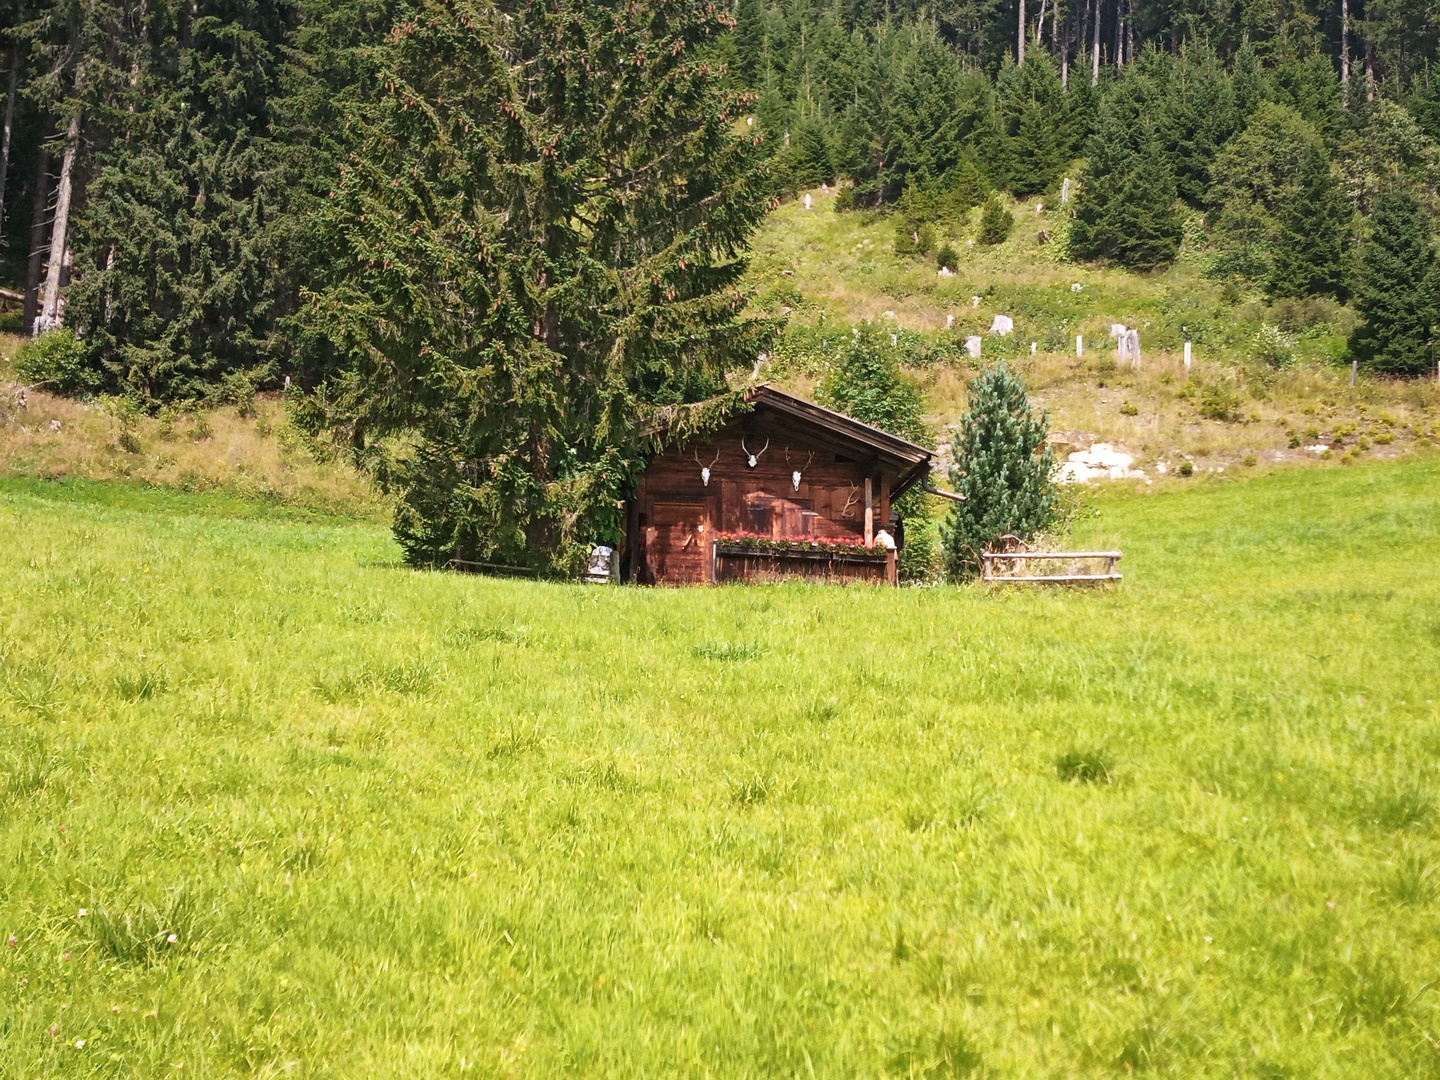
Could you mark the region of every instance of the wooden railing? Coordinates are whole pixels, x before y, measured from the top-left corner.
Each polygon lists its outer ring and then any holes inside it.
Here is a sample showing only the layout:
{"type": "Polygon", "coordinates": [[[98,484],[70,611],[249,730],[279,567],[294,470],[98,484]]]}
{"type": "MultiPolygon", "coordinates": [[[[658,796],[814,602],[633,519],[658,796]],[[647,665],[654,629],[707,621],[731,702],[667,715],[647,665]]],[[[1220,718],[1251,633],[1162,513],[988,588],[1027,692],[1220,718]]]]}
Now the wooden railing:
{"type": "Polygon", "coordinates": [[[983,552],[982,580],[993,583],[1056,583],[1117,582],[1123,579],[1116,567],[1122,555],[1121,551],[1078,552],[1018,552],[983,552]],[[1069,560],[1068,572],[1057,574],[1031,574],[1029,565],[1030,561],[1069,560]],[[1102,561],[1104,565],[1103,572],[1094,573],[1079,572],[1080,563],[1102,561]]]}

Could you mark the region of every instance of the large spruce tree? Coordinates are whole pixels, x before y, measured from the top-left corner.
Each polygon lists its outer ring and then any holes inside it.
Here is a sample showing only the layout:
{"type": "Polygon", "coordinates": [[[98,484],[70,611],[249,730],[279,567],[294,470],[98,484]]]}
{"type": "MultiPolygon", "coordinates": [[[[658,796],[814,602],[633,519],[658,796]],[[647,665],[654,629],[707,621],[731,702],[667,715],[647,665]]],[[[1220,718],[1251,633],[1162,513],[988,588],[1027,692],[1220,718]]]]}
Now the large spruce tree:
{"type": "Polygon", "coordinates": [[[1178,252],[1182,229],[1176,206],[1178,196],[1175,178],[1165,154],[1136,108],[1108,103],[1102,111],[1100,130],[1089,140],[1089,158],[1082,176],[1071,235],[1071,250],[1083,259],[1104,259],[1132,269],[1148,270],[1170,262],[1178,252]]]}
{"type": "Polygon", "coordinates": [[[1403,376],[1428,373],[1432,364],[1432,348],[1437,320],[1436,261],[1431,220],[1424,204],[1412,193],[1401,187],[1379,195],[1370,223],[1370,235],[1362,247],[1355,306],[1365,321],[1351,336],[1351,350],[1364,366],[1378,373],[1403,376]]]}
{"type": "Polygon", "coordinates": [[[619,499],[639,463],[660,410],[703,399],[721,389],[726,368],[752,362],[769,326],[741,319],[745,245],[767,206],[768,185],[754,137],[735,133],[742,103],[724,91],[708,45],[727,29],[724,9],[688,0],[619,7],[596,0],[538,0],[511,10],[419,0],[402,6],[385,41],[369,50],[350,112],[350,151],[317,225],[330,262],[320,267],[304,307],[305,352],[337,373],[312,403],[312,419],[385,467],[399,493],[396,534],[410,560],[427,565],[455,557],[559,570],[571,567],[591,540],[615,537],[619,499]],[[379,454],[388,438],[404,450],[393,458],[379,454]]]}

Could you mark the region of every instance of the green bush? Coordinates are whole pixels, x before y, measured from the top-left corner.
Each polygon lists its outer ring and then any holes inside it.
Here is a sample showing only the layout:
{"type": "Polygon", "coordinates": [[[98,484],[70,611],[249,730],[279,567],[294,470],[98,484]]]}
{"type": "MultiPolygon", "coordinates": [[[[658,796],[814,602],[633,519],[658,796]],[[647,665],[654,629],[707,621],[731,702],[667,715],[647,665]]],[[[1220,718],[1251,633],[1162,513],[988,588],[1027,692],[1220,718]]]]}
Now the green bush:
{"type": "Polygon", "coordinates": [[[21,346],[15,360],[16,373],[27,383],[51,393],[70,396],[93,391],[100,386],[100,376],[88,365],[89,353],[84,343],[68,328],[62,327],[45,333],[21,346]]]}
{"type": "Polygon", "coordinates": [[[959,257],[952,245],[947,242],[941,246],[936,255],[937,266],[941,269],[949,269],[953,271],[958,268],[959,257]]]}
{"type": "Polygon", "coordinates": [[[1014,224],[1013,214],[1005,208],[997,196],[991,196],[986,202],[982,212],[978,239],[983,244],[996,245],[1004,242],[1009,236],[1014,224]]]}

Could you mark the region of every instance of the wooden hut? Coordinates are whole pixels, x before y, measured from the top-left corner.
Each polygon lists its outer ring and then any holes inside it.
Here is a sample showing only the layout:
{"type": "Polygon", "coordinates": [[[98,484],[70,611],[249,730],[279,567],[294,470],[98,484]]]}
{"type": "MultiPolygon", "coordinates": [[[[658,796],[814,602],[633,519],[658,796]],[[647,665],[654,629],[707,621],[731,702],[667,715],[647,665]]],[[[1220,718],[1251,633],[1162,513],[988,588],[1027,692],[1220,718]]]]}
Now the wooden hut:
{"type": "Polygon", "coordinates": [[[932,451],[762,383],[746,395],[752,411],[735,417],[711,436],[669,449],[650,461],[627,505],[625,542],[620,553],[621,576],[631,582],[671,585],[769,581],[791,578],[841,582],[897,582],[896,550],[903,544],[903,525],[891,508],[895,498],[929,476],[932,451]]]}

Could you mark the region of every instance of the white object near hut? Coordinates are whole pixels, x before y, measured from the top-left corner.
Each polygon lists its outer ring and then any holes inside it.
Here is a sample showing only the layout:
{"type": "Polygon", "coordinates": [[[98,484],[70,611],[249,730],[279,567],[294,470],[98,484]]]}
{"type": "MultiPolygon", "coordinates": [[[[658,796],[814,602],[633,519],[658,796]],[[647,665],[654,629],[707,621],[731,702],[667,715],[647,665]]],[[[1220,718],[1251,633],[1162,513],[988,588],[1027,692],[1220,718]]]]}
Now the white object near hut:
{"type": "Polygon", "coordinates": [[[614,569],[614,548],[607,545],[598,545],[593,548],[588,560],[585,576],[585,581],[591,583],[608,584],[615,580],[614,569]]]}
{"type": "Polygon", "coordinates": [[[972,335],[966,338],[966,348],[970,357],[977,358],[981,357],[982,339],[979,335],[972,335]]]}

